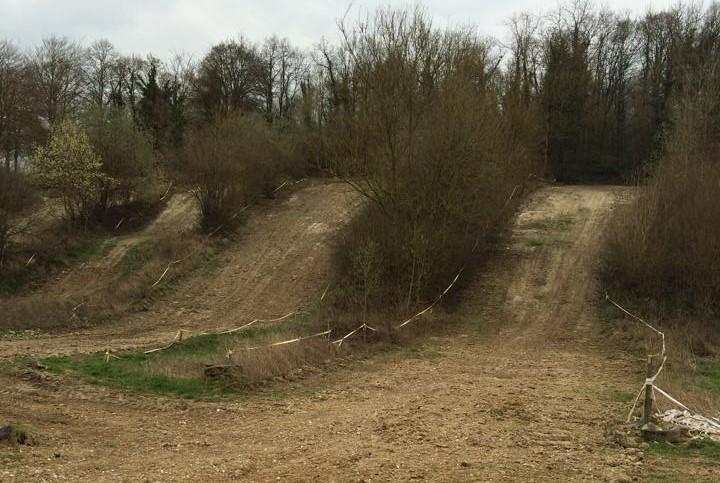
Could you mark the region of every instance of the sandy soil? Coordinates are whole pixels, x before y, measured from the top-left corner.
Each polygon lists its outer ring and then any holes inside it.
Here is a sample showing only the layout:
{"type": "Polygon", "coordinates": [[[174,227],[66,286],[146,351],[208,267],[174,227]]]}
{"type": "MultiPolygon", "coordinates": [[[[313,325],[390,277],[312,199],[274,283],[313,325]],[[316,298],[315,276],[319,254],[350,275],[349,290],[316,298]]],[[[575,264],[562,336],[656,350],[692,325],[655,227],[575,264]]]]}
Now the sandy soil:
{"type": "MultiPolygon", "coordinates": [[[[634,358],[609,345],[598,335],[593,306],[598,288],[594,277],[602,229],[617,196],[628,194],[625,189],[602,187],[549,187],[535,193],[519,217],[506,255],[499,256],[483,278],[464,290],[462,306],[451,316],[458,321],[443,337],[426,338],[420,347],[383,353],[367,359],[347,358],[336,368],[255,394],[219,403],[194,402],[148,397],[88,385],[66,378],[0,376],[0,404],[3,418],[27,422],[40,433],[40,445],[9,450],[0,461],[0,481],[327,481],[331,482],[460,481],[514,482],[645,481],[648,469],[641,454],[611,444],[604,433],[621,419],[626,407],[609,396],[613,390],[632,391],[641,380],[634,358]]],[[[312,244],[298,245],[314,223],[326,223],[331,230],[334,220],[311,218],[311,210],[299,210],[303,228],[292,228],[299,218],[288,199],[288,212],[252,222],[266,242],[254,258],[245,260],[241,246],[218,277],[228,282],[220,294],[214,281],[195,301],[178,294],[178,314],[196,313],[184,320],[226,322],[232,309],[244,310],[243,299],[259,302],[276,280],[270,268],[276,263],[300,258],[312,244]],[[275,246],[277,232],[294,232],[284,247],[275,246]],[[227,313],[212,315],[211,308],[221,303],[227,313]],[[234,282],[243,289],[230,292],[234,282]]],[[[123,345],[147,336],[162,336],[164,320],[138,320],[111,331],[71,335],[27,343],[34,353],[87,350],[105,334],[109,341],[123,345]],[[132,330],[144,331],[132,339],[132,330]]],[[[678,473],[673,481],[712,481],[712,474],[678,473]]],[[[296,303],[278,297],[271,312],[280,312],[296,303]]],[[[20,352],[22,344],[2,344],[3,355],[20,352]]],[[[323,193],[311,202],[333,207],[323,193]]],[[[320,280],[304,279],[296,283],[320,285],[320,280]]],[[[338,206],[340,219],[349,210],[338,206]]]]}

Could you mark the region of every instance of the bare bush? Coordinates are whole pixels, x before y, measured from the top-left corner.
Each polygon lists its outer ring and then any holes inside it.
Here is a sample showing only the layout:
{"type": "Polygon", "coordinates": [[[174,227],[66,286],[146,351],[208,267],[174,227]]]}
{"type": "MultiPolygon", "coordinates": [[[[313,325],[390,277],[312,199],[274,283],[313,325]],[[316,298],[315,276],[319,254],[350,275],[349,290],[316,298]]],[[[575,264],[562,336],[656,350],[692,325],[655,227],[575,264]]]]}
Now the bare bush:
{"type": "MultiPolygon", "coordinates": [[[[517,142],[513,128],[506,123],[493,82],[497,61],[488,46],[470,31],[441,31],[434,29],[418,10],[413,13],[398,11],[380,11],[373,22],[359,25],[352,33],[344,29],[346,46],[353,59],[353,97],[358,100],[354,112],[336,114],[334,128],[329,130],[327,142],[332,144],[335,171],[370,201],[361,217],[355,219],[338,254],[339,267],[354,286],[367,287],[366,258],[368,248],[373,247],[373,256],[378,258],[374,302],[392,302],[409,307],[435,296],[461,267],[472,265],[472,248],[493,230],[513,189],[527,178],[533,160],[531,147],[517,142]]],[[[362,288],[364,303],[368,296],[367,288],[362,288]]]]}
{"type": "Polygon", "coordinates": [[[85,114],[84,124],[90,142],[101,161],[101,168],[104,175],[100,182],[96,211],[102,217],[111,206],[127,204],[140,195],[152,181],[154,157],[152,147],[146,136],[135,127],[131,113],[122,108],[112,107],[99,107],[90,110],[85,114]]]}
{"type": "Polygon", "coordinates": [[[283,168],[284,154],[282,147],[271,127],[260,117],[233,114],[218,119],[198,128],[190,135],[180,156],[180,169],[190,185],[200,207],[202,230],[208,232],[231,229],[239,220],[239,216],[245,206],[271,191],[276,178],[283,168]]]}
{"type": "Polygon", "coordinates": [[[16,248],[0,281],[0,295],[15,295],[1,299],[3,309],[0,313],[0,330],[36,329],[49,330],[65,327],[84,327],[135,310],[142,310],[157,297],[193,275],[212,271],[216,265],[215,246],[204,237],[187,233],[169,232],[144,241],[126,245],[116,245],[115,238],[103,239],[91,234],[68,233],[66,239],[60,239],[56,231],[48,230],[37,235],[33,241],[16,248]],[[44,280],[57,273],[61,267],[65,271],[58,282],[37,293],[30,290],[20,291],[15,289],[40,288],[44,280]],[[73,268],[82,259],[81,269],[73,268]],[[31,255],[34,263],[26,264],[31,255]],[[89,278],[96,282],[88,284],[89,278]]]}
{"type": "Polygon", "coordinates": [[[1,274],[7,248],[11,238],[20,226],[21,216],[31,210],[38,200],[37,194],[24,175],[1,168],[0,169],[0,272],[1,274]]]}
{"type": "MultiPolygon", "coordinates": [[[[708,57],[699,65],[694,65],[685,80],[691,88],[676,102],[674,125],[666,156],[660,163],[654,176],[637,201],[625,209],[610,233],[607,258],[608,279],[641,296],[651,298],[663,315],[669,315],[666,309],[681,313],[720,314],[720,184],[720,83],[720,63],[716,55],[708,57]]],[[[715,42],[715,53],[720,46],[720,42],[715,42]]]]}

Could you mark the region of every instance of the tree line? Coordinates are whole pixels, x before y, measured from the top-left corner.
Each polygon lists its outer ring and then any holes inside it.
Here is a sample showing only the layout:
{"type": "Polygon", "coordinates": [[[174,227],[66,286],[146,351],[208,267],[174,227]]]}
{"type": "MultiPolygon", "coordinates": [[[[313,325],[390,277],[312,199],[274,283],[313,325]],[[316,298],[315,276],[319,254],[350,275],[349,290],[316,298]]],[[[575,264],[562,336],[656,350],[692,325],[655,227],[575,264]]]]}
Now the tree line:
{"type": "MultiPolygon", "coordinates": [[[[720,31],[720,6],[686,4],[636,17],[595,7],[587,0],[573,0],[541,15],[517,14],[509,22],[506,42],[485,38],[472,28],[438,29],[421,7],[413,10],[380,10],[354,23],[340,22],[340,42],[323,41],[307,52],[274,35],[258,44],[241,37],[215,44],[200,60],[178,55],[169,61],[122,54],[106,39],[84,47],[64,37],[52,36],[25,52],[8,40],[0,41],[0,158],[5,162],[0,181],[0,242],[6,246],[12,218],[30,204],[31,193],[10,177],[24,178],[23,163],[30,160],[33,184],[60,194],[71,223],[88,226],[115,208],[139,201],[155,177],[168,177],[189,187],[199,202],[205,232],[231,228],[243,206],[270,193],[278,177],[314,170],[340,176],[369,201],[337,255],[340,271],[347,274],[366,309],[372,301],[389,299],[407,307],[428,298],[454,271],[467,264],[468,253],[493,232],[512,196],[533,173],[563,181],[629,181],[646,179],[671,152],[671,141],[683,124],[684,103],[714,75],[720,31]]],[[[707,130],[717,132],[717,110],[706,114],[707,130]]]]}

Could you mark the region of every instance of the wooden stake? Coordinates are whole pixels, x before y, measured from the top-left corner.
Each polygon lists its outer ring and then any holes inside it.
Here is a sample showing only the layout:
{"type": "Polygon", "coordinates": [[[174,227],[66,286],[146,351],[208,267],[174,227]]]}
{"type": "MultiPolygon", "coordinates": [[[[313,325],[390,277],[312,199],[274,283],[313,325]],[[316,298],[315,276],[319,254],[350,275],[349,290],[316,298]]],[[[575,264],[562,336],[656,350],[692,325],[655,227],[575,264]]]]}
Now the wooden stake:
{"type": "MultiPolygon", "coordinates": [[[[653,389],[652,384],[646,384],[645,391],[644,411],[643,416],[643,423],[648,424],[652,422],[651,419],[654,404],[653,389]]],[[[647,363],[646,378],[649,379],[653,377],[653,371],[652,356],[648,355],[647,358],[647,363]]]]}

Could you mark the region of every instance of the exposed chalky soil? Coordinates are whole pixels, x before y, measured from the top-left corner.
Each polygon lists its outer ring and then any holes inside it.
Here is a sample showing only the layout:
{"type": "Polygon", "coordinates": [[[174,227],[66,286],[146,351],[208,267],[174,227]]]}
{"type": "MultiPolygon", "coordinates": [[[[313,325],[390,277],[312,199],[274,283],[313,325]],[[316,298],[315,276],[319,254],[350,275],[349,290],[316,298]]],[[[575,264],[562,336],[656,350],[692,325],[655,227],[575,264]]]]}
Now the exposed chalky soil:
{"type": "MultiPolygon", "coordinates": [[[[593,311],[598,288],[595,275],[603,228],[618,197],[629,195],[626,189],[610,187],[547,187],[535,193],[519,216],[505,255],[497,256],[484,277],[462,291],[462,306],[449,317],[458,319],[445,336],[412,341],[412,350],[387,351],[368,358],[341,359],[336,369],[319,371],[300,380],[220,402],[185,401],[144,396],[85,384],[69,376],[0,375],[0,412],[4,419],[24,422],[37,432],[38,445],[0,450],[0,481],[333,481],[337,482],[454,481],[518,482],[615,481],[647,481],[652,472],[640,451],[613,444],[607,434],[622,420],[628,405],[611,396],[615,391],[632,392],[642,379],[634,358],[601,338],[593,311]]],[[[280,231],[294,229],[290,218],[267,234],[267,256],[275,260],[280,252],[293,259],[300,255],[288,253],[299,241],[293,237],[283,249],[273,248],[280,231]]],[[[224,293],[204,293],[196,310],[202,313],[214,302],[234,311],[234,294],[229,286],[224,293]]],[[[62,353],[73,344],[71,336],[44,341],[62,353]]],[[[669,468],[671,481],[694,481],[696,476],[669,468]]],[[[129,335],[108,333],[108,342],[124,341],[129,335]]],[[[149,326],[160,335],[163,319],[149,326]]],[[[90,350],[93,344],[80,344],[72,350],[90,350]]],[[[260,272],[261,264],[244,272],[260,272]]],[[[274,283],[261,277],[257,284],[274,283]]],[[[1,350],[16,350],[6,344],[1,350]]]]}

